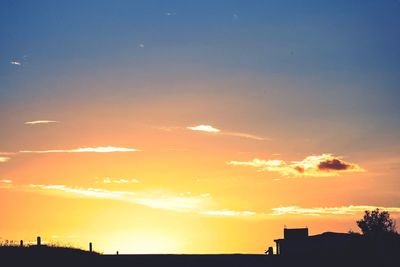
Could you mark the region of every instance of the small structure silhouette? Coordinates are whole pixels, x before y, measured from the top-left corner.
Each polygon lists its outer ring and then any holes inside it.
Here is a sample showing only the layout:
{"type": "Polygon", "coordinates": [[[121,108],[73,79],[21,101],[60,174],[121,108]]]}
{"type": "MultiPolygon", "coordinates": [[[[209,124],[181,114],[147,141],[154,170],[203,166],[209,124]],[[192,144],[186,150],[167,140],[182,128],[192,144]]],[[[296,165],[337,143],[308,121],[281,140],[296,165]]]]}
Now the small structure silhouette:
{"type": "Polygon", "coordinates": [[[37,238],[37,246],[41,246],[41,238],[39,235],[37,238]]]}
{"type": "Polygon", "coordinates": [[[291,250],[292,247],[299,247],[308,237],[308,228],[294,228],[290,229],[285,227],[284,230],[284,239],[277,239],[273,241],[276,243],[276,254],[281,255],[279,254],[284,254],[291,250]]]}
{"type": "Polygon", "coordinates": [[[93,252],[92,242],[90,242],[89,245],[89,251],[92,252],[93,252]]]}

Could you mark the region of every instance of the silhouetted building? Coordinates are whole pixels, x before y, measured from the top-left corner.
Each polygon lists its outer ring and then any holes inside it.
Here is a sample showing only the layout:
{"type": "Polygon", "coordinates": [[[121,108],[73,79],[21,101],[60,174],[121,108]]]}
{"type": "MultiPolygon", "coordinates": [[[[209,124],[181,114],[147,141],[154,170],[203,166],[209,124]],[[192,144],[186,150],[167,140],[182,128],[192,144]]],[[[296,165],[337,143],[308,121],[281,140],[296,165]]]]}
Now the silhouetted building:
{"type": "Polygon", "coordinates": [[[343,233],[326,232],[318,235],[310,236],[308,234],[308,228],[288,229],[284,228],[284,238],[274,240],[276,244],[276,254],[283,255],[305,255],[310,254],[319,255],[328,254],[332,255],[337,254],[341,254],[355,249],[362,247],[362,238],[360,235],[343,233]]]}
{"type": "Polygon", "coordinates": [[[276,254],[282,255],[291,254],[296,250],[296,248],[302,245],[308,237],[308,228],[291,228],[293,229],[284,228],[284,238],[282,239],[277,239],[273,241],[276,243],[276,254]]]}
{"type": "Polygon", "coordinates": [[[303,239],[308,237],[308,228],[291,228],[293,229],[284,228],[284,239],[287,240],[294,240],[303,239]]]}

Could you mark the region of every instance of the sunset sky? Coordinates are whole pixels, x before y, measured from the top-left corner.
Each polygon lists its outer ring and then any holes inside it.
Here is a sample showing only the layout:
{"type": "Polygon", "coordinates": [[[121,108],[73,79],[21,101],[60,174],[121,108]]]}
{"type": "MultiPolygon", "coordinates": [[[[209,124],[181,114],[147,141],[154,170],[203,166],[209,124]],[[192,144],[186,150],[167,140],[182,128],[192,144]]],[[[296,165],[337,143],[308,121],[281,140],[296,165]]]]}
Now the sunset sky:
{"type": "Polygon", "coordinates": [[[355,221],[361,217],[364,210],[381,207],[400,220],[400,0],[369,1],[258,1],[254,0],[108,1],[35,1],[3,0],[0,5],[0,241],[22,239],[30,243],[39,234],[44,242],[66,244],[86,248],[92,241],[96,250],[108,253],[206,253],[261,253],[283,234],[283,227],[309,227],[311,235],[327,231],[358,231],[355,221]]]}

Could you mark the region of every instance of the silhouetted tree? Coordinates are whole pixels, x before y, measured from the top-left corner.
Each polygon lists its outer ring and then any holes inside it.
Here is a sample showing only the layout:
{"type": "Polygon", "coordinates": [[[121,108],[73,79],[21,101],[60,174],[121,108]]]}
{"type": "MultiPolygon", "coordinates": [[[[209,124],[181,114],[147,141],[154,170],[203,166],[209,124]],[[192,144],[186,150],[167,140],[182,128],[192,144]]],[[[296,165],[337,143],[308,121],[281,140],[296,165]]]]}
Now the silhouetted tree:
{"type": "Polygon", "coordinates": [[[364,235],[369,236],[374,236],[383,234],[388,233],[396,233],[396,225],[394,220],[390,216],[389,212],[385,211],[381,211],[377,208],[376,210],[370,211],[365,211],[364,218],[356,222],[358,226],[364,235]]]}

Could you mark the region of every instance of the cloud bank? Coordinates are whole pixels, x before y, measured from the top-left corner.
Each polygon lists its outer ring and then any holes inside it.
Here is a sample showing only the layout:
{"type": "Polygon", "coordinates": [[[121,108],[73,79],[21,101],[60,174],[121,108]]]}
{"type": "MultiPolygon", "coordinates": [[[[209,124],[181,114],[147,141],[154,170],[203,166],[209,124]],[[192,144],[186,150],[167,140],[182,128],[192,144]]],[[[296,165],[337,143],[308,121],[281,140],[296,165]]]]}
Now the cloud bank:
{"type": "Polygon", "coordinates": [[[261,171],[277,172],[284,176],[312,176],[316,177],[327,176],[336,176],[341,173],[356,172],[364,172],[365,170],[356,164],[343,161],[341,157],[338,157],[331,154],[323,154],[321,155],[315,155],[307,157],[301,161],[292,161],[288,163],[282,160],[268,160],[254,159],[250,161],[230,161],[226,164],[240,166],[249,166],[257,168],[261,171]]]}
{"type": "Polygon", "coordinates": [[[304,208],[296,206],[290,206],[274,208],[272,209],[272,213],[269,215],[307,215],[311,216],[330,215],[351,215],[363,212],[367,210],[374,210],[377,208],[390,212],[396,213],[400,213],[400,207],[384,207],[364,205],[349,205],[351,206],[329,207],[324,207],[304,208]]]}

